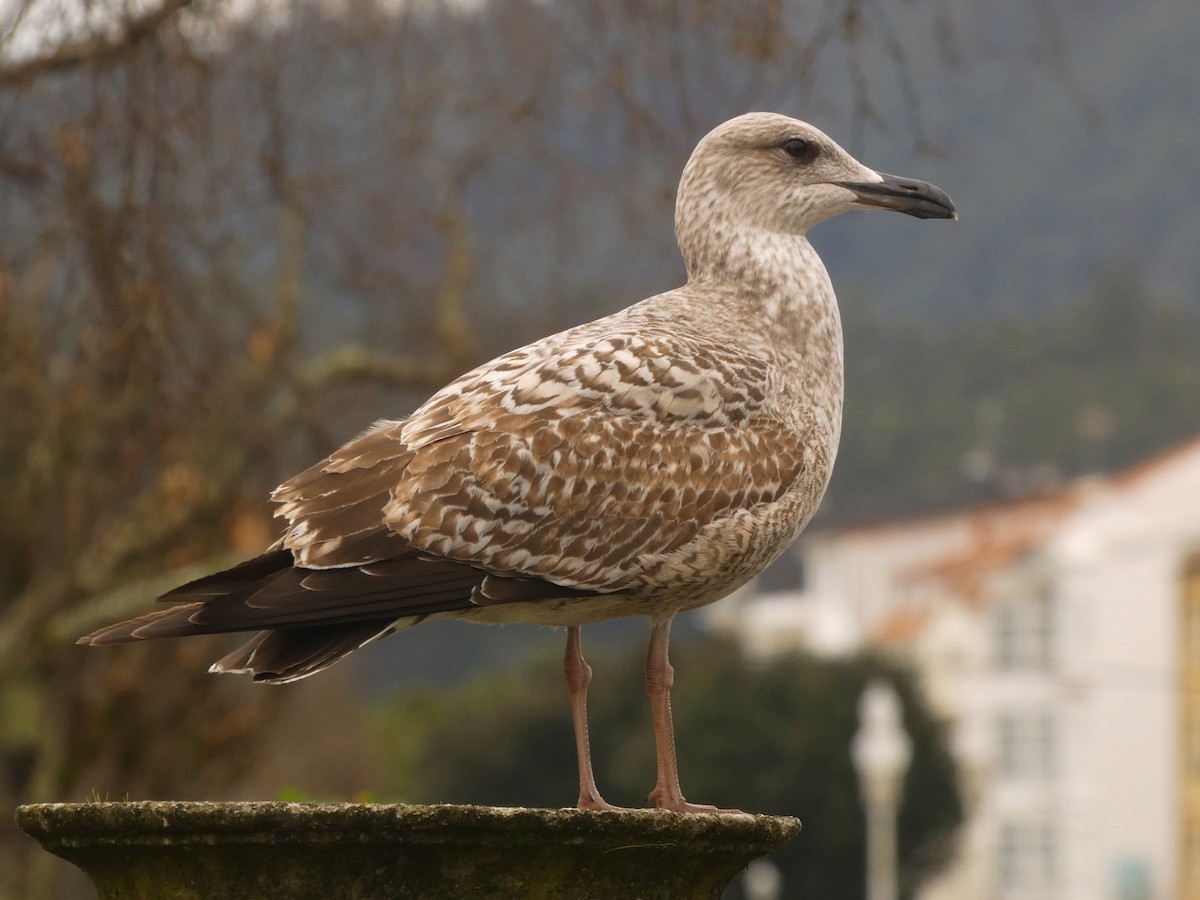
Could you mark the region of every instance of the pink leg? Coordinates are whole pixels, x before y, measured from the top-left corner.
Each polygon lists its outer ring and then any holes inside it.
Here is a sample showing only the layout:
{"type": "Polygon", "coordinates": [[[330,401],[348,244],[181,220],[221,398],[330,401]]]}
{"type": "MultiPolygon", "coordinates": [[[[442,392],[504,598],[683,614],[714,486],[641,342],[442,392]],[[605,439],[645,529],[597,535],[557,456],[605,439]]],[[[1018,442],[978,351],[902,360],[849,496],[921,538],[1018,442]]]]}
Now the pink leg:
{"type": "Polygon", "coordinates": [[[592,671],[582,655],[580,626],[569,626],[567,630],[567,640],[564,658],[564,671],[571,702],[572,716],[577,749],[580,789],[577,808],[587,810],[616,810],[621,808],[607,803],[600,795],[596,786],[591,762],[586,705],[587,690],[591,681],[592,671]]]}
{"type": "Polygon", "coordinates": [[[645,672],[648,695],[650,699],[655,733],[657,760],[657,784],[647,799],[661,809],[677,812],[694,813],[720,813],[737,814],[739,810],[720,809],[713,806],[689,803],[683,797],[679,781],[670,700],[674,672],[667,657],[671,619],[653,622],[645,672]]]}

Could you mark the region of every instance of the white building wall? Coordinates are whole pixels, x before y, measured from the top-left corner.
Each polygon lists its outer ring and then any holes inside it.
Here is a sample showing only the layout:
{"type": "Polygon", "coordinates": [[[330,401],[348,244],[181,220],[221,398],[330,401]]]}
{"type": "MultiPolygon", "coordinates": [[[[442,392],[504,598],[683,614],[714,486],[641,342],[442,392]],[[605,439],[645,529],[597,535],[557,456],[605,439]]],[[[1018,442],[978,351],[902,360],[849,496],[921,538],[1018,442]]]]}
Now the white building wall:
{"type": "Polygon", "coordinates": [[[982,545],[1003,544],[1031,532],[1045,531],[1061,517],[1068,502],[1064,497],[1003,504],[962,512],[927,516],[904,521],[813,535],[802,540],[796,551],[803,554],[806,584],[803,599],[804,616],[830,632],[810,634],[810,645],[829,653],[848,652],[869,642],[883,621],[902,608],[920,606],[929,598],[922,592],[928,585],[912,577],[933,562],[965,554],[982,545]]]}
{"type": "Polygon", "coordinates": [[[899,590],[898,575],[924,561],[951,554],[965,545],[970,536],[969,524],[960,519],[947,517],[915,522],[910,527],[869,529],[845,535],[818,536],[804,546],[807,587],[822,610],[823,622],[842,621],[845,647],[830,646],[830,650],[843,650],[862,645],[882,620],[904,602],[905,598],[899,590]]]}
{"type": "Polygon", "coordinates": [[[1198,451],[1095,500],[1067,522],[1052,546],[1061,569],[1063,678],[1071,699],[1066,785],[1070,802],[1063,810],[1065,898],[1115,897],[1122,867],[1128,879],[1139,869],[1146,876],[1153,898],[1176,898],[1179,718],[1176,629],[1182,561],[1200,535],[1200,455],[1198,451]]]}

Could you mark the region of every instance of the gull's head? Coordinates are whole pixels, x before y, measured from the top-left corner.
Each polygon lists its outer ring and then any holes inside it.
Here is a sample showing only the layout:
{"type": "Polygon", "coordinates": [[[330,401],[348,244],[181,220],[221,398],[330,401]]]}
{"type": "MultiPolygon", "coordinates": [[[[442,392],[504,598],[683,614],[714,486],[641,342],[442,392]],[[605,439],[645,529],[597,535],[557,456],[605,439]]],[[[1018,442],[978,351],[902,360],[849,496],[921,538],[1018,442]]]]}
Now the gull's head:
{"type": "Polygon", "coordinates": [[[921,218],[957,218],[955,207],[945,192],[925,182],[883,174],[862,165],[825,134],[805,122],[777,114],[757,112],[739,116],[716,127],[699,142],[684,170],[677,197],[676,226],[682,243],[719,223],[798,235],[820,221],[853,209],[874,208],[893,210],[921,218]]]}

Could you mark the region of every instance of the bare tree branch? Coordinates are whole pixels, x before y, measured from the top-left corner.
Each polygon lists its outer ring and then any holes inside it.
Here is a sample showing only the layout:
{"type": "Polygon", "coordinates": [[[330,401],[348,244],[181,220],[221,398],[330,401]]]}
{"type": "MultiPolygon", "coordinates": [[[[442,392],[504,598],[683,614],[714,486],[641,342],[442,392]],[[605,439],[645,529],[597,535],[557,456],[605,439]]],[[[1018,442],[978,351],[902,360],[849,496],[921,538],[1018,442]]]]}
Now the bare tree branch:
{"type": "Polygon", "coordinates": [[[191,4],[193,0],[164,0],[162,5],[148,12],[129,18],[122,22],[117,34],[111,37],[92,37],[77,41],[63,43],[46,55],[38,56],[0,68],[0,86],[17,86],[30,83],[46,75],[63,73],[84,66],[105,66],[119,60],[144,41],[154,36],[183,9],[191,4]]]}

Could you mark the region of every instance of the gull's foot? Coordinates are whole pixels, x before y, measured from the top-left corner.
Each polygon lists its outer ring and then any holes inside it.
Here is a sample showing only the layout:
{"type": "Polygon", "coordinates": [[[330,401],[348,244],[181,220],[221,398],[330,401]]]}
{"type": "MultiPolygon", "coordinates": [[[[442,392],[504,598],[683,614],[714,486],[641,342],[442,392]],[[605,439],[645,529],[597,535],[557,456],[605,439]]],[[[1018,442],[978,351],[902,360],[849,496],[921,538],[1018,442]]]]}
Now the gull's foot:
{"type": "Polygon", "coordinates": [[[577,803],[577,808],[581,810],[594,811],[632,811],[631,808],[617,806],[610,804],[597,794],[593,795],[585,795],[581,794],[577,803]]]}
{"type": "Polygon", "coordinates": [[[715,806],[688,802],[680,795],[671,796],[656,790],[647,797],[648,802],[653,803],[658,809],[672,812],[689,814],[728,815],[747,815],[742,810],[721,808],[715,806]]]}

